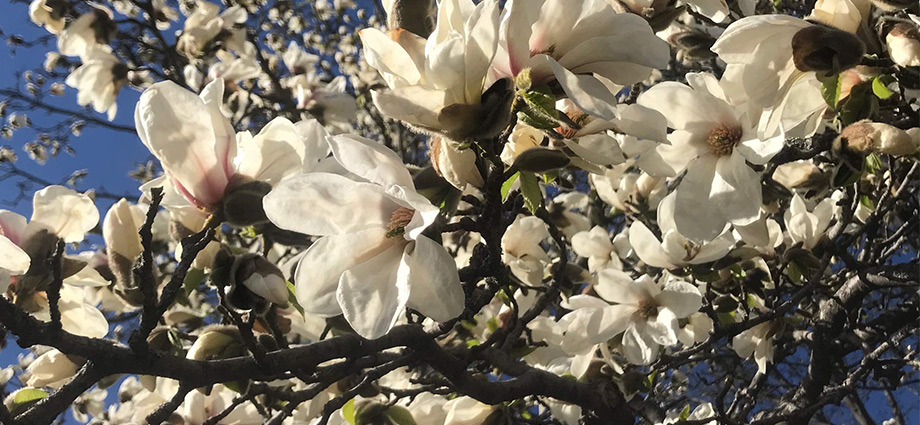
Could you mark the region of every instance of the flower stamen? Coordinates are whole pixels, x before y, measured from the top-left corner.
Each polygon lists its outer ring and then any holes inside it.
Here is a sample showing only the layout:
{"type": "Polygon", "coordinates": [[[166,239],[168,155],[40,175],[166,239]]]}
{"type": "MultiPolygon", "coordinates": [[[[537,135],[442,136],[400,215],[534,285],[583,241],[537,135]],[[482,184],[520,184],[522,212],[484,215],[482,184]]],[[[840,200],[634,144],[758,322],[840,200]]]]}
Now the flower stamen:
{"type": "Polygon", "coordinates": [[[711,152],[717,156],[721,156],[730,155],[733,151],[734,147],[740,142],[742,135],[742,129],[739,127],[735,127],[723,124],[720,124],[711,131],[707,140],[711,152]]]}
{"type": "Polygon", "coordinates": [[[649,298],[645,298],[639,302],[637,312],[639,316],[646,319],[656,317],[658,313],[658,306],[654,299],[649,298]]]}
{"type": "Polygon", "coordinates": [[[394,211],[389,222],[386,227],[387,230],[385,234],[387,238],[393,237],[401,235],[405,232],[405,228],[410,222],[414,215],[415,210],[405,207],[401,207],[394,211]]]}

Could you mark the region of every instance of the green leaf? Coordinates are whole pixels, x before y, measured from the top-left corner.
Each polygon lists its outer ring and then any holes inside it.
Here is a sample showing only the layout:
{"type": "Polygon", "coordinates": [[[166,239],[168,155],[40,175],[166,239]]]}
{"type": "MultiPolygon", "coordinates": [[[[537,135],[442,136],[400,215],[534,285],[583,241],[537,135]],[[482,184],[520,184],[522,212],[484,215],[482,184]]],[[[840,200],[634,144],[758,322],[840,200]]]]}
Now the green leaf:
{"type": "Polygon", "coordinates": [[[688,403],[680,412],[679,416],[678,417],[679,421],[684,421],[688,419],[690,415],[690,407],[688,403]]]}
{"type": "Polygon", "coordinates": [[[43,390],[32,388],[23,388],[15,393],[13,400],[13,404],[18,405],[28,403],[43,399],[48,396],[47,392],[43,390]]]}
{"type": "Polygon", "coordinates": [[[840,75],[836,74],[828,77],[819,78],[821,81],[821,94],[827,104],[832,108],[836,108],[838,103],[841,89],[840,84],[840,75]]]}
{"type": "Polygon", "coordinates": [[[543,197],[537,177],[533,174],[529,173],[521,173],[521,192],[524,197],[526,207],[533,213],[542,205],[543,197]]]}
{"type": "Polygon", "coordinates": [[[303,308],[299,303],[296,297],[295,292],[295,286],[290,282],[286,280],[286,283],[289,294],[288,302],[305,318],[305,312],[303,308]]]}
{"type": "Polygon", "coordinates": [[[837,109],[839,113],[839,118],[842,124],[845,126],[861,120],[869,118],[879,110],[878,98],[870,94],[872,89],[871,84],[865,83],[856,86],[851,89],[849,96],[839,102],[837,109]]]}
{"type": "Polygon", "coordinates": [[[204,280],[205,274],[204,270],[199,269],[195,268],[191,268],[187,273],[183,282],[183,289],[186,295],[187,296],[197,288],[201,283],[204,280]]]}
{"type": "Polygon", "coordinates": [[[860,203],[864,206],[870,210],[875,210],[876,208],[875,202],[870,198],[865,195],[860,198],[860,203]]]}
{"type": "Polygon", "coordinates": [[[543,174],[543,179],[544,183],[548,184],[554,181],[555,181],[559,174],[558,170],[554,170],[543,174]]]}
{"type": "Polygon", "coordinates": [[[873,174],[882,169],[882,163],[880,157],[875,153],[870,153],[865,159],[866,170],[870,173],[873,174]]]}
{"type": "Polygon", "coordinates": [[[342,411],[344,419],[350,424],[355,425],[355,401],[353,397],[342,407],[342,411]]]}
{"type": "Polygon", "coordinates": [[[465,342],[465,346],[466,344],[467,348],[471,348],[475,346],[481,345],[481,342],[478,340],[474,339],[470,339],[465,342]]]}
{"type": "Polygon", "coordinates": [[[552,129],[558,126],[558,112],[555,108],[555,104],[556,100],[548,86],[542,85],[526,91],[520,90],[518,92],[519,99],[523,101],[520,112],[518,112],[519,119],[536,128],[541,129],[552,129]]]}
{"type": "Polygon", "coordinates": [[[857,182],[861,176],[863,169],[865,166],[865,160],[863,159],[852,158],[852,161],[845,157],[837,168],[833,180],[833,187],[843,187],[851,185],[857,182]],[[852,162],[856,160],[856,164],[852,162]]]}
{"type": "Polygon", "coordinates": [[[889,75],[884,75],[876,77],[872,80],[872,91],[875,96],[880,99],[887,99],[894,94],[889,88],[888,90],[887,84],[893,81],[893,78],[889,75]]]}
{"type": "Polygon", "coordinates": [[[417,425],[417,424],[412,415],[407,409],[401,406],[394,405],[388,408],[385,415],[387,416],[394,425],[417,425]]]}
{"type": "Polygon", "coordinates": [[[520,174],[520,172],[517,172],[506,180],[502,185],[501,190],[502,201],[507,200],[507,197],[513,184],[520,174]]]}

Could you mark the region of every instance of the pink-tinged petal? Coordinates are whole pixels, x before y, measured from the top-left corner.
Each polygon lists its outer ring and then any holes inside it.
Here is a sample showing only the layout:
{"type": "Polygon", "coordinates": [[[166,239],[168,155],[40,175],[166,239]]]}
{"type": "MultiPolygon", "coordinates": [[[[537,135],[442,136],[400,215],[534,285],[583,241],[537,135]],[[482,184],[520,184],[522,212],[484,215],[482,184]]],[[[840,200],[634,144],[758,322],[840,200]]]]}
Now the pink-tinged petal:
{"type": "Polygon", "coordinates": [[[531,56],[531,50],[530,41],[532,37],[532,26],[538,21],[540,14],[540,6],[544,1],[538,0],[529,2],[522,0],[511,0],[505,5],[504,17],[501,23],[500,28],[506,46],[511,75],[516,75],[525,67],[531,56]]]}
{"type": "Polygon", "coordinates": [[[263,199],[263,205],[266,215],[272,223],[284,229],[312,235],[325,235],[351,233],[368,228],[385,228],[390,221],[393,213],[400,207],[380,186],[370,183],[361,183],[339,175],[319,172],[299,175],[285,180],[272,189],[263,199]]]}
{"type": "MultiPolygon", "coordinates": [[[[210,109],[216,106],[209,107],[201,98],[170,81],[165,81],[153,85],[142,94],[135,111],[135,121],[138,133],[143,143],[161,162],[165,170],[201,205],[212,207],[222,199],[230,172],[228,155],[233,136],[224,128],[216,128],[210,109]]],[[[209,93],[221,92],[211,83],[209,93]]]]}
{"type": "Polygon", "coordinates": [[[405,165],[397,154],[379,143],[359,136],[350,135],[328,136],[327,141],[335,158],[349,171],[360,177],[385,188],[393,185],[397,185],[414,188],[412,179],[405,165]]]}
{"type": "Polygon", "coordinates": [[[455,261],[442,246],[425,236],[419,236],[415,241],[415,245],[406,249],[400,268],[400,275],[406,274],[410,289],[408,305],[428,317],[439,322],[445,322],[457,317],[462,313],[465,306],[465,295],[459,279],[455,261]]]}
{"type": "Polygon", "coordinates": [[[27,220],[24,216],[8,210],[0,210],[0,235],[4,236],[16,245],[20,245],[26,235],[27,220]]]}
{"type": "Polygon", "coordinates": [[[403,244],[392,244],[384,251],[364,262],[348,269],[342,275],[335,295],[347,321],[358,334],[367,339],[376,339],[386,334],[396,323],[403,314],[409,297],[410,290],[408,280],[400,278],[398,272],[405,249],[403,244]]]}
{"type": "MultiPolygon", "coordinates": [[[[23,274],[27,272],[30,266],[31,260],[28,254],[10,240],[4,236],[0,235],[0,269],[8,274],[14,276],[23,274]]],[[[0,285],[9,285],[9,279],[4,280],[0,279],[0,285]]]]}
{"type": "Polygon", "coordinates": [[[348,234],[327,236],[318,239],[305,252],[297,264],[294,277],[295,295],[298,301],[307,312],[323,317],[332,317],[343,313],[335,295],[341,276],[345,271],[378,255],[393,244],[384,236],[385,230],[381,228],[375,228],[348,234]]]}

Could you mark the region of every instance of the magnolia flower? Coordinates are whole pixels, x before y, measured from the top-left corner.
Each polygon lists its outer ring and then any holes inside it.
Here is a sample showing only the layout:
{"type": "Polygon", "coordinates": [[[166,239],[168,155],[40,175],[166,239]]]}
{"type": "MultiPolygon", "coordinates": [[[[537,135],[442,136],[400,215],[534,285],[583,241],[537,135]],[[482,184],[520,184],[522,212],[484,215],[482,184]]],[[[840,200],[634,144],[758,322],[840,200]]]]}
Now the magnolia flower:
{"type": "Polygon", "coordinates": [[[518,122],[510,136],[508,141],[504,145],[500,158],[506,165],[511,166],[519,155],[523,152],[529,149],[541,146],[546,137],[544,132],[540,130],[520,122],[518,122]]]}
{"type": "MultiPolygon", "coordinates": [[[[258,181],[272,185],[291,175],[311,169],[329,153],[324,140],[325,132],[315,120],[294,124],[284,118],[275,118],[254,137],[247,132],[236,135],[230,122],[221,111],[224,82],[220,78],[208,84],[199,96],[169,81],[154,84],[142,95],[135,112],[135,121],[141,141],[160,160],[168,180],[187,201],[204,210],[214,212],[223,207],[226,214],[228,202],[240,207],[254,209],[247,196],[237,202],[227,196],[244,186],[247,182],[258,181]]],[[[165,199],[163,205],[172,206],[165,199]]],[[[262,214],[255,210],[255,216],[262,214]]]]}
{"type": "Polygon", "coordinates": [[[727,65],[723,80],[728,94],[734,103],[750,103],[749,108],[765,111],[760,130],[764,136],[773,136],[782,131],[788,137],[804,137],[812,135],[818,130],[824,112],[828,106],[821,94],[817,72],[838,73],[858,63],[865,49],[861,42],[845,29],[834,29],[833,24],[842,25],[837,18],[838,14],[828,12],[829,3],[849,0],[830,0],[827,7],[819,7],[812,18],[828,26],[816,25],[795,17],[783,15],[762,15],[746,17],[732,23],[711,48],[727,65]]]}
{"type": "Polygon", "coordinates": [[[707,340],[713,329],[713,321],[709,316],[702,312],[698,312],[691,315],[687,318],[687,322],[677,333],[678,340],[684,345],[688,347],[707,340]]]}
{"type": "Polygon", "coordinates": [[[29,12],[29,16],[33,23],[43,27],[52,34],[58,34],[64,29],[65,23],[62,11],[52,6],[58,3],[52,1],[52,5],[48,5],[48,0],[34,0],[30,3],[29,12]]]}
{"type": "Polygon", "coordinates": [[[281,182],[264,199],[264,207],[270,221],[281,228],[307,234],[323,236],[307,249],[297,266],[295,274],[296,298],[306,311],[326,318],[342,314],[358,334],[369,339],[379,338],[392,328],[408,306],[437,321],[447,321],[460,314],[464,306],[464,296],[454,260],[441,245],[421,233],[437,219],[439,209],[415,191],[410,174],[395,153],[374,142],[356,136],[334,136],[327,139],[338,162],[360,180],[322,172],[303,174],[281,182]]]}
{"type": "Polygon", "coordinates": [[[91,105],[96,112],[107,112],[107,117],[110,121],[114,119],[117,109],[116,98],[121,88],[127,80],[128,68],[115,57],[107,46],[98,46],[85,54],[82,65],[72,72],[65,81],[68,86],[78,89],[77,103],[82,106],[91,105]]]}
{"type": "Polygon", "coordinates": [[[819,202],[810,212],[806,206],[804,200],[797,192],[792,199],[789,207],[784,214],[784,219],[788,234],[793,244],[802,242],[804,249],[810,249],[814,248],[823,236],[833,216],[833,210],[835,202],[832,198],[826,198],[819,202]]]}
{"type": "Polygon", "coordinates": [[[282,55],[282,61],[288,69],[291,75],[312,74],[315,66],[320,60],[319,56],[308,53],[301,49],[295,41],[291,41],[282,55]]]}
{"type": "Polygon", "coordinates": [[[444,0],[439,6],[436,28],[427,39],[402,29],[394,29],[387,34],[372,28],[362,30],[360,34],[367,63],[378,70],[390,89],[372,92],[375,104],[383,114],[406,122],[420,129],[444,134],[454,140],[463,141],[481,136],[492,136],[501,131],[510,112],[510,95],[507,91],[507,84],[496,84],[496,93],[483,96],[485,77],[496,50],[498,38],[499,6],[496,0],[486,0],[475,6],[471,0],[444,0]]]}
{"type": "Polygon", "coordinates": [[[447,411],[447,415],[444,421],[444,425],[479,425],[483,423],[495,409],[493,406],[487,405],[467,396],[462,396],[446,402],[443,408],[447,411]]]}
{"type": "Polygon", "coordinates": [[[619,270],[608,268],[598,273],[598,280],[594,287],[600,298],[583,295],[575,295],[567,303],[576,309],[563,318],[567,330],[562,345],[567,352],[574,353],[584,352],[595,344],[606,341],[623,332],[622,352],[632,364],[645,365],[652,363],[657,358],[660,346],[670,346],[677,343],[678,319],[685,318],[698,311],[702,304],[702,295],[694,285],[665,274],[658,284],[646,274],[635,280],[619,270]],[[608,306],[607,301],[614,303],[608,306]]]}
{"type": "Polygon", "coordinates": [[[641,207],[646,207],[651,211],[656,210],[661,200],[667,193],[667,186],[664,178],[653,177],[646,173],[626,173],[632,164],[632,160],[608,169],[602,174],[590,174],[589,179],[601,200],[618,210],[634,212],[641,207]]]}
{"type": "Polygon", "coordinates": [[[886,43],[890,57],[897,65],[905,67],[915,67],[920,66],[920,19],[915,15],[909,15],[912,22],[900,22],[894,25],[885,38],[886,43]]]}
{"type": "Polygon", "coordinates": [[[239,52],[244,50],[243,46],[245,42],[245,32],[241,29],[234,28],[234,24],[243,24],[247,18],[246,10],[239,6],[232,6],[219,15],[219,5],[203,0],[197,0],[195,9],[186,19],[184,28],[177,43],[176,49],[186,57],[193,58],[200,56],[205,46],[219,35],[223,29],[227,31],[226,46],[239,52]]]}
{"type": "Polygon", "coordinates": [[[541,0],[533,1],[511,0],[506,5],[502,19],[500,48],[492,65],[491,79],[517,76],[528,68],[532,86],[557,81],[571,101],[583,111],[594,116],[609,120],[617,117],[615,95],[605,84],[604,79],[617,85],[629,85],[646,79],[654,68],[665,68],[670,57],[668,44],[656,37],[645,20],[633,14],[618,14],[603,0],[590,0],[574,3],[568,0],[541,0]]]}
{"type": "Polygon", "coordinates": [[[674,82],[660,83],[640,95],[636,102],[662,112],[674,130],[668,137],[672,145],[661,145],[641,156],[638,165],[652,175],[675,176],[683,170],[687,172],[676,191],[675,210],[674,222],[679,233],[692,240],[700,241],[711,240],[723,232],[726,224],[747,225],[758,219],[762,198],[759,176],[746,162],[762,166],[783,147],[783,136],[761,141],[746,114],[728,104],[720,83],[709,73],[691,73],[686,76],[690,86],[674,82]]]}
{"type": "Polygon", "coordinates": [[[622,265],[615,246],[611,241],[610,237],[606,229],[600,226],[595,226],[589,231],[585,231],[575,234],[571,239],[573,251],[580,256],[588,258],[588,268],[591,273],[596,273],[604,268],[611,267],[618,269],[622,269],[622,265]]]}
{"type": "Polygon", "coordinates": [[[726,256],[735,245],[735,239],[730,229],[724,226],[720,235],[711,241],[700,243],[694,242],[681,235],[677,228],[675,221],[677,216],[685,212],[678,213],[675,206],[676,197],[674,193],[664,198],[659,205],[657,213],[657,222],[662,234],[661,240],[651,232],[647,226],[640,221],[634,221],[629,230],[629,241],[637,256],[648,266],[672,269],[691,264],[702,264],[712,262],[726,256]]]}
{"type": "Polygon", "coordinates": [[[347,92],[347,79],[343,76],[337,76],[324,85],[298,83],[295,88],[295,94],[298,104],[298,108],[306,109],[312,116],[322,124],[331,127],[332,131],[338,133],[351,132],[352,124],[357,119],[357,105],[355,97],[347,92]]]}
{"type": "Polygon", "coordinates": [[[573,164],[595,174],[603,174],[607,167],[622,163],[628,159],[612,132],[631,135],[638,138],[663,143],[667,138],[666,120],[659,112],[637,104],[626,105],[622,104],[616,106],[617,119],[597,119],[580,111],[570,99],[564,99],[557,102],[557,108],[567,115],[571,121],[580,125],[579,129],[560,127],[556,130],[564,137],[562,141],[566,147],[574,153],[573,164]]]}
{"type": "Polygon", "coordinates": [[[173,8],[167,5],[165,0],[152,0],[151,4],[153,12],[153,17],[156,22],[156,25],[159,30],[168,30],[172,21],[177,21],[179,17],[178,12],[173,8]]]}
{"type": "Polygon", "coordinates": [[[732,340],[732,347],[738,356],[742,358],[748,358],[753,357],[758,367],[758,372],[762,374],[766,372],[767,363],[772,363],[774,350],[773,341],[775,337],[783,332],[784,326],[781,321],[766,321],[750,328],[735,336],[732,340]]]}
{"type": "Polygon", "coordinates": [[[219,61],[210,66],[208,70],[208,80],[223,79],[232,89],[238,89],[237,83],[241,81],[248,80],[259,77],[261,73],[261,68],[256,58],[255,46],[251,43],[246,43],[244,50],[237,56],[225,50],[218,51],[215,55],[219,61]]]}
{"type": "Polygon", "coordinates": [[[503,262],[509,266],[514,276],[529,286],[540,286],[544,273],[544,265],[550,263],[550,258],[540,245],[543,240],[548,239],[550,235],[545,223],[537,217],[521,215],[508,227],[502,237],[503,262]]]}
{"type": "Polygon", "coordinates": [[[472,148],[460,149],[454,142],[433,135],[430,140],[430,147],[431,163],[436,172],[456,188],[463,191],[470,187],[482,187],[484,183],[482,176],[475,164],[477,157],[472,148]]]}
{"type": "Polygon", "coordinates": [[[78,56],[86,60],[87,55],[97,49],[99,45],[108,43],[114,33],[113,14],[111,10],[104,6],[93,3],[91,11],[82,15],[64,28],[58,36],[57,44],[58,50],[64,56],[78,56]]]}
{"type": "Polygon", "coordinates": [[[55,349],[51,349],[38,357],[28,366],[24,383],[28,386],[35,387],[49,387],[57,389],[64,385],[67,381],[75,375],[81,365],[66,355],[55,349]]]}

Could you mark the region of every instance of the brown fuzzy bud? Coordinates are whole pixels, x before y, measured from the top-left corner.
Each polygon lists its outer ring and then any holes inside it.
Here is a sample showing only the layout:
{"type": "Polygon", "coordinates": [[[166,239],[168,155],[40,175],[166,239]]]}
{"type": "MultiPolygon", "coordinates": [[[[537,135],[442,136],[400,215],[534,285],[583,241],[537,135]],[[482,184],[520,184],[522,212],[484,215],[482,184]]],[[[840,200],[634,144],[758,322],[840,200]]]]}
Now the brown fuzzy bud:
{"type": "Polygon", "coordinates": [[[522,171],[538,173],[542,173],[567,166],[571,160],[566,154],[558,150],[540,147],[535,147],[524,151],[519,154],[515,160],[513,165],[517,168],[522,171]]]}
{"type": "Polygon", "coordinates": [[[804,72],[813,71],[824,72],[835,74],[857,65],[861,60],[865,52],[865,46],[856,36],[848,32],[830,27],[819,25],[814,25],[798,31],[792,39],[793,61],[797,69],[804,72]]]}

